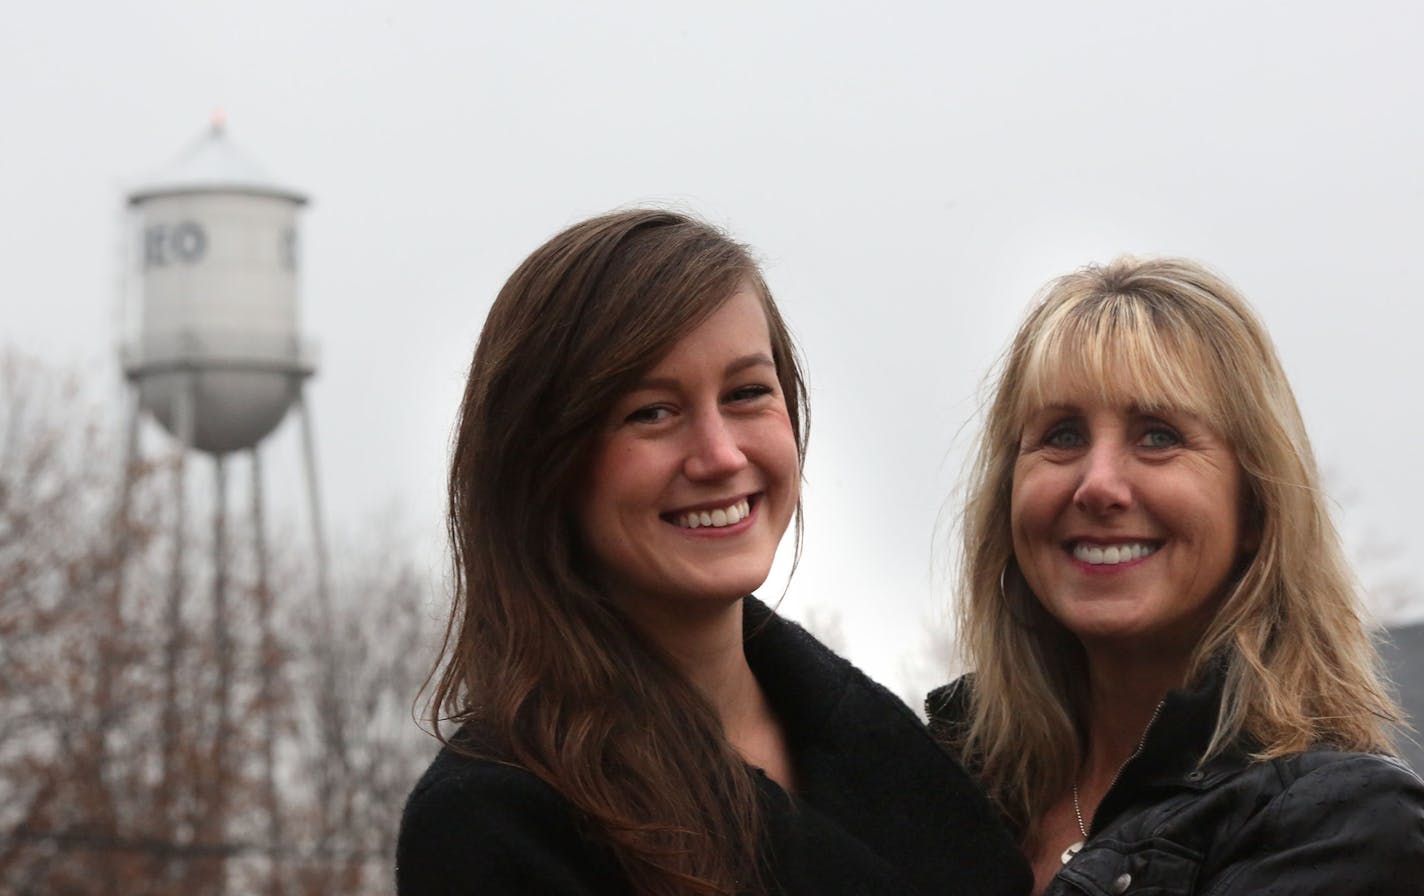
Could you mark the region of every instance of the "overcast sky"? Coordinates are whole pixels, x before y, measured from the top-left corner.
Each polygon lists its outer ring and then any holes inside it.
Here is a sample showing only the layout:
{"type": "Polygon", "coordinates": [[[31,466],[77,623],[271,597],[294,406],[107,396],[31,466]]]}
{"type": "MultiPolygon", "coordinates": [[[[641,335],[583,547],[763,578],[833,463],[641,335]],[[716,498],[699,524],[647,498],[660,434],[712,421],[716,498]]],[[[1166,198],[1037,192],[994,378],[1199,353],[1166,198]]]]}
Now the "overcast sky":
{"type": "MultiPolygon", "coordinates": [[[[1242,288],[1267,321],[1297,392],[1367,585],[1424,580],[1421,300],[1424,285],[1424,5],[1412,2],[978,3],[642,3],[102,2],[25,4],[6,13],[0,55],[0,341],[92,375],[100,395],[120,396],[116,356],[122,205],[126,191],[172,161],[223,108],[232,140],[279,178],[313,196],[303,224],[302,317],[322,356],[312,395],[330,527],[338,544],[379,523],[400,532],[440,584],[443,467],[465,368],[486,309],[504,278],[535,246],[573,220],[648,201],[694,210],[754,245],[808,360],[813,415],[804,557],[782,608],[793,617],[839,612],[849,656],[898,691],[906,689],[901,654],[920,650],[927,622],[943,616],[949,585],[931,571],[971,437],[979,384],[1037,288],[1053,275],[1122,253],[1189,255],[1213,266],[1242,288]]],[[[290,421],[266,447],[271,485],[288,494],[299,485],[299,450],[290,421]]],[[[273,502],[296,529],[302,505],[284,493],[273,502]]]]}

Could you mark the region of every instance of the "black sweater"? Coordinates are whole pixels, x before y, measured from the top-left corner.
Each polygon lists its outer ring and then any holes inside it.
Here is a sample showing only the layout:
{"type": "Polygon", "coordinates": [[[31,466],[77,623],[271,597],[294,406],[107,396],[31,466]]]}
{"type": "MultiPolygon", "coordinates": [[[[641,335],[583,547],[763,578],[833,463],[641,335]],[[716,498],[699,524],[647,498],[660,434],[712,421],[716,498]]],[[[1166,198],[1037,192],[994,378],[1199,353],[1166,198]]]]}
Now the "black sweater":
{"type": "MultiPolygon", "coordinates": [[[[799,788],[794,797],[760,776],[773,882],[786,894],[911,896],[915,894],[1027,894],[1032,882],[1029,868],[983,797],[959,765],[940,750],[907,707],[793,623],[782,619],[754,599],[747,599],[744,616],[748,662],[787,732],[799,788]]],[[[396,873],[399,894],[557,894],[561,896],[629,893],[629,886],[608,848],[584,835],[574,809],[554,790],[525,770],[467,757],[444,749],[411,793],[401,824],[396,873]]]]}

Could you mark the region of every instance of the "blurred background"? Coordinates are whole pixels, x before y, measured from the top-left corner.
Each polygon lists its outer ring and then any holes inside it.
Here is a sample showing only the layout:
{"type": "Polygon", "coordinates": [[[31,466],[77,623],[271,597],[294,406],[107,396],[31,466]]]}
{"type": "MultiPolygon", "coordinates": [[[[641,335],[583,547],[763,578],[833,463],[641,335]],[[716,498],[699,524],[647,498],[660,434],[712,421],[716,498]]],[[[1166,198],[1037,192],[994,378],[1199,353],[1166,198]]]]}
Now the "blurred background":
{"type": "MultiPolygon", "coordinates": [[[[537,244],[573,221],[618,207],[652,203],[698,213],[754,246],[808,362],[813,417],[803,557],[788,585],[789,544],[763,593],[912,704],[957,671],[949,615],[956,487],[977,428],[982,384],[1035,291],[1052,276],[1124,253],[1185,255],[1206,262],[1238,285],[1263,315],[1291,376],[1374,619],[1395,632],[1389,651],[1407,701],[1424,682],[1424,532],[1416,522],[1424,495],[1421,322],[1424,230],[1424,7],[1400,1],[1005,4],[253,2],[33,3],[8,15],[0,44],[0,890],[15,893],[388,892],[394,827],[405,793],[436,747],[411,718],[412,703],[440,643],[446,597],[442,478],[465,369],[487,307],[507,275],[537,244]],[[129,452],[128,429],[145,339],[142,299],[154,262],[144,190],[173,181],[216,137],[296,232],[271,293],[291,311],[293,351],[277,379],[295,389],[261,439],[261,475],[236,451],[219,491],[211,456],[183,453],[148,413],[129,452]]],[[[157,250],[175,264],[197,244],[170,234],[157,250]]]]}

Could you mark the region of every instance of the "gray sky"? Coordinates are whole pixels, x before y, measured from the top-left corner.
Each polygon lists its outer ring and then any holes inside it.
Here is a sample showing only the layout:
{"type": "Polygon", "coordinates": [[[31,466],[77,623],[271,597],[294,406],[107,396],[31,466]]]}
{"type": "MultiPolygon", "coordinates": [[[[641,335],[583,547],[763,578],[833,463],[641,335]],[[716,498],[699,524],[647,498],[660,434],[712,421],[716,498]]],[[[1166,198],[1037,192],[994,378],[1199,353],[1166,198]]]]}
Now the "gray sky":
{"type": "MultiPolygon", "coordinates": [[[[794,618],[838,610],[850,657],[898,691],[905,687],[900,653],[921,649],[926,622],[942,615],[948,586],[931,575],[935,533],[973,436],[977,386],[1037,287],[1054,274],[1124,252],[1182,254],[1206,261],[1240,286],[1265,317],[1291,376],[1368,585],[1424,578],[1424,483],[1420,296],[1424,293],[1424,5],[1408,2],[1087,3],[371,3],[90,3],[24,4],[0,28],[0,341],[91,374],[115,398],[120,215],[124,191],[172,160],[222,107],[232,139],[279,178],[313,196],[303,229],[303,317],[322,354],[313,396],[330,526],[340,542],[380,522],[404,534],[440,581],[442,469],[465,366],[489,302],[514,265],[552,232],[587,215],[645,201],[691,208],[753,244],[809,362],[813,415],[805,555],[783,607],[794,618]]],[[[267,447],[271,485],[296,489],[299,451],[289,423],[267,447]]],[[[279,494],[277,511],[300,523],[301,504],[279,494]]]]}

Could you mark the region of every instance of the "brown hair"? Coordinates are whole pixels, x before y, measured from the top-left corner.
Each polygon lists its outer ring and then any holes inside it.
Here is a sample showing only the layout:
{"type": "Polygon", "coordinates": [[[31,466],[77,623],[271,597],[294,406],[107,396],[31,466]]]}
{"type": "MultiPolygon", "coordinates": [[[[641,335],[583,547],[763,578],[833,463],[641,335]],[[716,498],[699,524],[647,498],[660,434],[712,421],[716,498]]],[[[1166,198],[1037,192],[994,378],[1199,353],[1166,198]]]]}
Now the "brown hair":
{"type": "Polygon", "coordinates": [[[593,438],[613,403],[680,340],[748,282],[762,298],[777,372],[802,457],[806,430],[806,394],[793,342],[747,249],[705,223],[669,211],[632,209],[575,224],[541,246],[513,273],[493,304],[476,347],[459,417],[449,481],[449,527],[454,569],[454,600],[429,711],[438,737],[458,750],[461,738],[440,735],[441,722],[474,723],[503,759],[529,770],[560,792],[587,821],[590,835],[608,844],[639,894],[729,893],[759,888],[761,862],[755,780],[725,737],[714,710],[635,629],[600,591],[583,556],[573,506],[593,438]]]}
{"type": "Polygon", "coordinates": [[[1399,721],[1399,711],[1382,687],[1376,671],[1378,660],[1360,617],[1357,589],[1327,509],[1304,423],[1270,339],[1245,300],[1226,282],[1191,260],[1122,258],[1105,266],[1091,266],[1050,282],[1034,304],[1002,362],[972,471],[962,523],[964,550],[958,611],[961,649],[976,672],[969,724],[961,747],[1001,807],[1032,837],[1032,823],[1068,788],[1083,756],[1078,713],[1086,671],[1078,640],[1042,608],[1017,569],[1009,524],[1014,465],[1024,421],[1068,383],[1093,389],[1106,403],[1188,411],[1202,418],[1233,447],[1241,466],[1255,548],[1193,653],[1189,680],[1219,662],[1225,670],[1223,705],[1205,760],[1245,735],[1259,760],[1292,754],[1319,742],[1350,750],[1389,750],[1389,724],[1399,721]]]}

